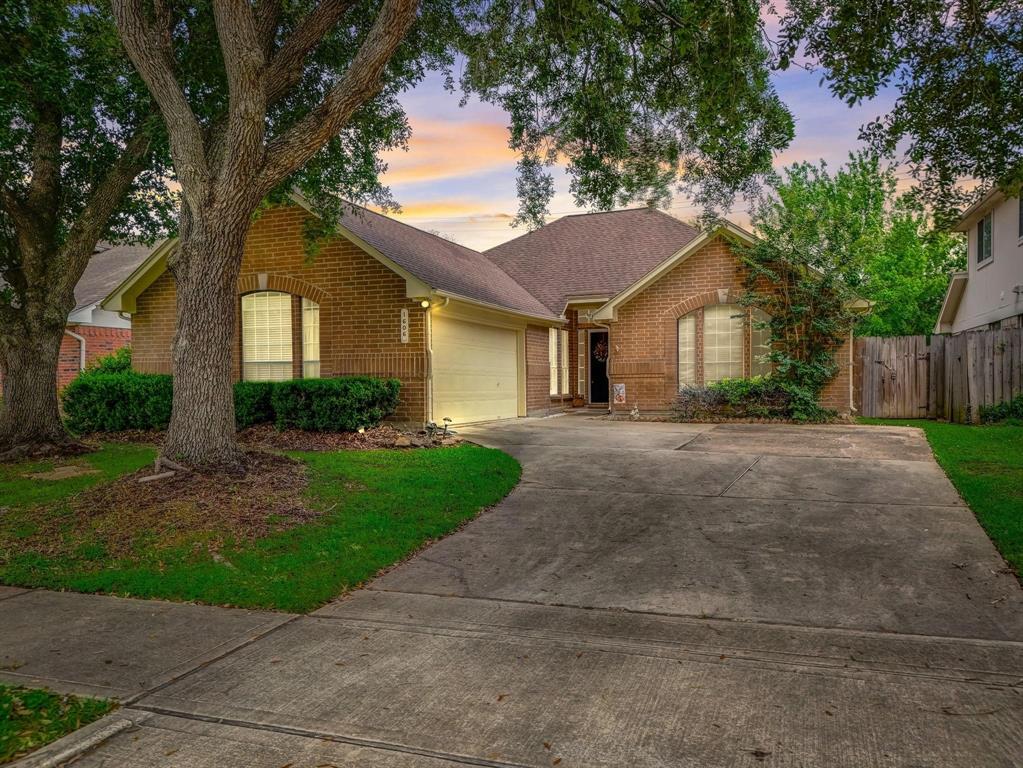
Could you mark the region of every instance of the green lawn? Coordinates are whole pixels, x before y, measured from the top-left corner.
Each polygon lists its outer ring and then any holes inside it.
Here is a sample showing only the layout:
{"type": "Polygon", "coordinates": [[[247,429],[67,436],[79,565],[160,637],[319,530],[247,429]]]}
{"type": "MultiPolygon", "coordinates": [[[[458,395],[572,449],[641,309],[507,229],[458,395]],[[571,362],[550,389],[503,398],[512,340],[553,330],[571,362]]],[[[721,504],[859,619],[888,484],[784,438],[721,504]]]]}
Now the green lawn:
{"type": "Polygon", "coordinates": [[[0,764],[9,763],[73,731],[98,719],[112,709],[115,704],[106,700],[57,694],[46,690],[15,687],[0,684],[0,764]]]}
{"type": "MultiPolygon", "coordinates": [[[[407,451],[347,451],[290,454],[306,464],[309,480],[305,503],[324,512],[309,522],[250,541],[225,541],[211,553],[205,539],[155,540],[152,532],[138,530],[131,556],[108,557],[103,541],[75,538],[74,547],[53,555],[42,542],[29,547],[40,511],[38,507],[18,515],[24,484],[11,469],[0,487],[0,507],[13,506],[15,511],[0,517],[0,583],[15,585],[302,612],[309,611],[375,575],[380,570],[407,557],[429,541],[449,533],[506,495],[519,480],[519,464],[503,452],[472,445],[454,447],[407,451]]],[[[107,446],[90,461],[108,467],[108,477],[134,469],[152,456],[136,447],[130,459],[124,446],[107,446]]],[[[66,480],[64,486],[36,492],[31,501],[48,501],[46,515],[67,514],[59,499],[82,489],[66,480]]],[[[83,536],[81,527],[66,536],[83,536]]],[[[83,535],[96,535],[94,527],[83,535]]]]}
{"type": "Polygon", "coordinates": [[[938,461],[959,492],[971,508],[997,548],[1018,574],[1023,573],[1023,427],[1014,425],[991,425],[975,426],[920,420],[891,420],[859,418],[860,423],[919,427],[923,429],[938,461]]]}

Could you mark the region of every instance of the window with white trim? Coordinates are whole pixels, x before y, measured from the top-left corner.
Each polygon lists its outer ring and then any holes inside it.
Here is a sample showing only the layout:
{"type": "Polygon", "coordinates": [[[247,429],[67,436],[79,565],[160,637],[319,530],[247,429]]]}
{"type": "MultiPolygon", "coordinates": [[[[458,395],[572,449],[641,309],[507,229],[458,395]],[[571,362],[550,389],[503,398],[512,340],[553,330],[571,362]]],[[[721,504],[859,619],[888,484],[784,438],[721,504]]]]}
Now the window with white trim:
{"type": "Polygon", "coordinates": [[[770,319],[769,315],[758,308],[752,308],[751,315],[750,335],[751,341],[751,364],[750,368],[751,376],[767,376],[773,371],[774,365],[767,357],[771,352],[771,329],[765,325],[770,319]]]}
{"type": "Polygon", "coordinates": [[[301,301],[302,309],[302,348],[303,378],[320,378],[320,309],[318,304],[303,297],[301,301]]]}
{"type": "Polygon", "coordinates": [[[549,356],[549,394],[553,396],[558,394],[558,376],[559,372],[558,357],[558,329],[554,328],[549,328],[548,348],[549,356]]]}
{"type": "Polygon", "coordinates": [[[704,309],[704,343],[703,347],[704,365],[704,385],[725,379],[743,378],[743,360],[744,332],[746,313],[742,307],[730,304],[707,305],[704,309]]]}
{"type": "Polygon", "coordinates": [[[993,258],[992,235],[992,215],[989,213],[978,222],[977,231],[977,264],[984,264],[993,258]]]}
{"type": "Polygon", "coordinates": [[[241,300],[242,314],[242,377],[248,381],[279,381],[292,379],[292,299],[290,294],[271,291],[245,294],[241,300]]]}
{"type": "Polygon", "coordinates": [[[559,352],[560,374],[560,395],[566,395],[570,394],[569,378],[569,334],[567,330],[559,330],[559,352]]]}
{"type": "Polygon", "coordinates": [[[696,347],[696,316],[694,312],[679,318],[678,325],[678,379],[679,387],[686,386],[697,385],[696,347]]]}

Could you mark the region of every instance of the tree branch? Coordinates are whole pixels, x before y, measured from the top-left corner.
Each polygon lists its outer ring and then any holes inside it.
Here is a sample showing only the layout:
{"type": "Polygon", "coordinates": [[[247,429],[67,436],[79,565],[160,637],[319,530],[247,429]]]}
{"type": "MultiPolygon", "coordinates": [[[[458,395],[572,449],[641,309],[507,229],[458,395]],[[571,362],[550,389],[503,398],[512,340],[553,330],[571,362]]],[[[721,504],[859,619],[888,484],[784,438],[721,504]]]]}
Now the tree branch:
{"type": "MultiPolygon", "coordinates": [[[[63,115],[59,106],[48,101],[40,101],[35,104],[36,119],[33,126],[33,137],[31,167],[31,174],[26,203],[41,228],[55,229],[54,213],[58,208],[61,180],[61,154],[63,135],[62,119],[63,115]]],[[[46,233],[50,239],[56,236],[56,231],[46,233]]]]}
{"type": "Polygon", "coordinates": [[[304,17],[292,34],[284,43],[270,62],[267,80],[268,85],[267,102],[272,105],[285,96],[300,80],[303,69],[303,62],[309,54],[335,26],[349,9],[355,4],[354,0],[322,0],[316,8],[304,17]]]}
{"type": "Polygon", "coordinates": [[[144,0],[112,0],[114,15],[121,39],[129,56],[155,99],[164,117],[168,132],[175,170],[186,195],[204,189],[209,176],[209,171],[201,127],[175,76],[175,62],[171,45],[171,12],[162,0],[153,0],[154,19],[148,18],[144,10],[144,0]]]}
{"type": "Polygon", "coordinates": [[[247,0],[213,0],[213,11],[228,82],[229,106],[225,141],[220,145],[228,154],[218,160],[218,181],[231,185],[247,180],[255,174],[262,163],[263,142],[265,134],[266,101],[263,77],[266,62],[252,9],[247,0]]]}
{"type": "Polygon", "coordinates": [[[339,133],[357,109],[376,95],[380,90],[382,72],[414,22],[419,0],[385,0],[377,19],[341,81],[330,90],[322,102],[283,134],[268,144],[266,156],[267,161],[260,176],[258,185],[260,194],[265,196],[284,179],[302,166],[334,136],[339,133]]]}
{"type": "Polygon", "coordinates": [[[269,61],[274,49],[274,44],[276,40],[276,34],[281,12],[281,0],[259,0],[256,10],[256,27],[265,60],[269,61]]]}

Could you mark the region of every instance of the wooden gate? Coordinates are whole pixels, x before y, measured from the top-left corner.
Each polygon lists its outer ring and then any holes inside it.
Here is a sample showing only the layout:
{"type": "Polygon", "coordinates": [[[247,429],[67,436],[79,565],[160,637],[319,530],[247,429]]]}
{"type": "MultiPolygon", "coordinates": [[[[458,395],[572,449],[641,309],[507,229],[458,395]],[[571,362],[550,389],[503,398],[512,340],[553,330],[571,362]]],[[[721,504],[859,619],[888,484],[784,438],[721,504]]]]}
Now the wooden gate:
{"type": "Polygon", "coordinates": [[[954,422],[979,422],[980,408],[1011,400],[1023,392],[1023,327],[968,332],[952,336],[863,337],[857,340],[855,352],[860,389],[859,412],[865,416],[888,418],[939,418],[954,422]]]}

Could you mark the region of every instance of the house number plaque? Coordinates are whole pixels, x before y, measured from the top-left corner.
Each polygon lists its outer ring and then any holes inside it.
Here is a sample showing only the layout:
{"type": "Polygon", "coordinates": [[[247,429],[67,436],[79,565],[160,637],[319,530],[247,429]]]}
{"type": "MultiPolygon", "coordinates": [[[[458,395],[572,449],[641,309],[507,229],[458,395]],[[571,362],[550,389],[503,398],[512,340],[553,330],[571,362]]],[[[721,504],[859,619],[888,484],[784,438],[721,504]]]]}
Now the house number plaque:
{"type": "Polygon", "coordinates": [[[400,311],[400,339],[401,343],[406,344],[409,342],[409,310],[403,307],[400,311]]]}

